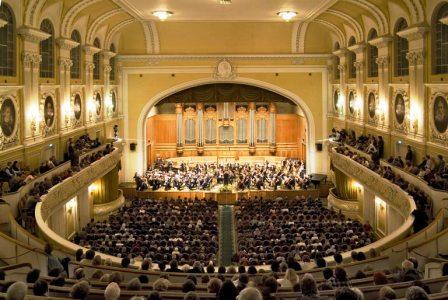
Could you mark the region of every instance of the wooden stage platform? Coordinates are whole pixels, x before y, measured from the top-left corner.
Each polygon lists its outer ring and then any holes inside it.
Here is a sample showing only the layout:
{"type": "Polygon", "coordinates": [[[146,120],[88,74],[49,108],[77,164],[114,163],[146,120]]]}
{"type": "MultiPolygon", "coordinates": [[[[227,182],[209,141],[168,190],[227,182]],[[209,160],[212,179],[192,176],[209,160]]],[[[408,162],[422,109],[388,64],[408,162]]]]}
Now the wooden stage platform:
{"type": "Polygon", "coordinates": [[[326,198],[328,196],[330,185],[326,184],[322,184],[319,189],[295,190],[279,190],[275,191],[261,190],[252,190],[235,192],[195,191],[197,190],[189,191],[153,191],[149,190],[143,191],[137,191],[134,183],[126,183],[119,186],[127,200],[128,199],[132,199],[136,197],[158,199],[167,197],[168,198],[194,198],[196,197],[200,199],[205,198],[212,198],[219,202],[220,205],[232,205],[239,199],[246,197],[263,197],[264,199],[280,197],[284,198],[287,197],[291,199],[297,196],[306,196],[310,195],[313,197],[322,197],[326,198]]]}

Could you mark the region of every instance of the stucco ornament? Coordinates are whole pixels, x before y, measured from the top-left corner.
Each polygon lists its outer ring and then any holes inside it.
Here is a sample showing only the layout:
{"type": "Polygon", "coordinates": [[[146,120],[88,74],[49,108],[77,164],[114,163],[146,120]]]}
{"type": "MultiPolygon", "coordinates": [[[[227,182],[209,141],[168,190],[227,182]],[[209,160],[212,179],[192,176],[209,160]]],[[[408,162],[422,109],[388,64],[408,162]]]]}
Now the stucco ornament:
{"type": "Polygon", "coordinates": [[[215,71],[213,76],[215,79],[222,80],[226,80],[233,79],[237,76],[236,71],[236,69],[231,63],[228,59],[221,59],[223,60],[219,60],[215,68],[215,71]]]}

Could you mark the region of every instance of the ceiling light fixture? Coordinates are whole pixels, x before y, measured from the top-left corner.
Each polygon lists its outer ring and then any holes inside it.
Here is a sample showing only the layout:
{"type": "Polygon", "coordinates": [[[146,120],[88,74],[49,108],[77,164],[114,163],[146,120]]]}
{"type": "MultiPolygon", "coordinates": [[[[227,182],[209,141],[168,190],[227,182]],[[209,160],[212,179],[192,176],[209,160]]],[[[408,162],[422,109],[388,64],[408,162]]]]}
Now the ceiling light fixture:
{"type": "Polygon", "coordinates": [[[228,4],[232,4],[232,0],[218,0],[219,4],[228,5],[228,4]]]}
{"type": "Polygon", "coordinates": [[[173,12],[169,11],[156,11],[152,12],[153,15],[157,17],[162,21],[164,21],[169,17],[173,15],[173,12]]]}
{"type": "Polygon", "coordinates": [[[289,21],[296,16],[297,16],[297,12],[291,11],[280,11],[282,12],[278,12],[277,15],[281,17],[283,20],[288,21],[289,21]]]}

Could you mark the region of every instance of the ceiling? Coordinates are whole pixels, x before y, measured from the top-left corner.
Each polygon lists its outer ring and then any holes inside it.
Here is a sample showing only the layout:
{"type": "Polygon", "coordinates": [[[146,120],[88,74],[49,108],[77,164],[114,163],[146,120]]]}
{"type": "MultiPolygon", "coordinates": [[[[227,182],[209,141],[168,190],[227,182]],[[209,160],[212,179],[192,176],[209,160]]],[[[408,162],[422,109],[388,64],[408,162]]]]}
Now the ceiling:
{"type": "Polygon", "coordinates": [[[175,13],[166,21],[270,21],[283,21],[275,13],[285,10],[297,11],[298,16],[292,20],[306,20],[314,18],[330,6],[334,4],[337,0],[232,0],[232,4],[228,5],[219,4],[217,0],[113,0],[118,4],[132,14],[140,19],[147,20],[152,20],[156,19],[151,13],[158,10],[167,10],[175,13]]]}

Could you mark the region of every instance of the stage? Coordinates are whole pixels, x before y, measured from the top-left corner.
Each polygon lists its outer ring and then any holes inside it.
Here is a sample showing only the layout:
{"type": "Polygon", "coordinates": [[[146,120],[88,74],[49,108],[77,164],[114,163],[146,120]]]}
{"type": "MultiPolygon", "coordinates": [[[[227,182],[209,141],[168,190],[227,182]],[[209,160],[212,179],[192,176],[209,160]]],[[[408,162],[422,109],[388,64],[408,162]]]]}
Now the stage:
{"type": "Polygon", "coordinates": [[[262,197],[265,199],[273,199],[279,197],[292,199],[297,196],[304,196],[321,197],[326,198],[328,195],[330,186],[326,184],[320,185],[318,189],[294,190],[252,190],[238,191],[222,192],[218,191],[184,190],[178,191],[174,190],[164,191],[159,190],[155,191],[148,190],[142,191],[137,191],[135,184],[131,183],[121,184],[119,188],[123,191],[123,193],[126,199],[130,200],[136,197],[141,198],[145,198],[158,199],[162,198],[174,199],[179,197],[184,198],[193,198],[197,197],[198,199],[209,198],[215,199],[221,205],[232,205],[239,199],[246,197],[262,197]]]}

